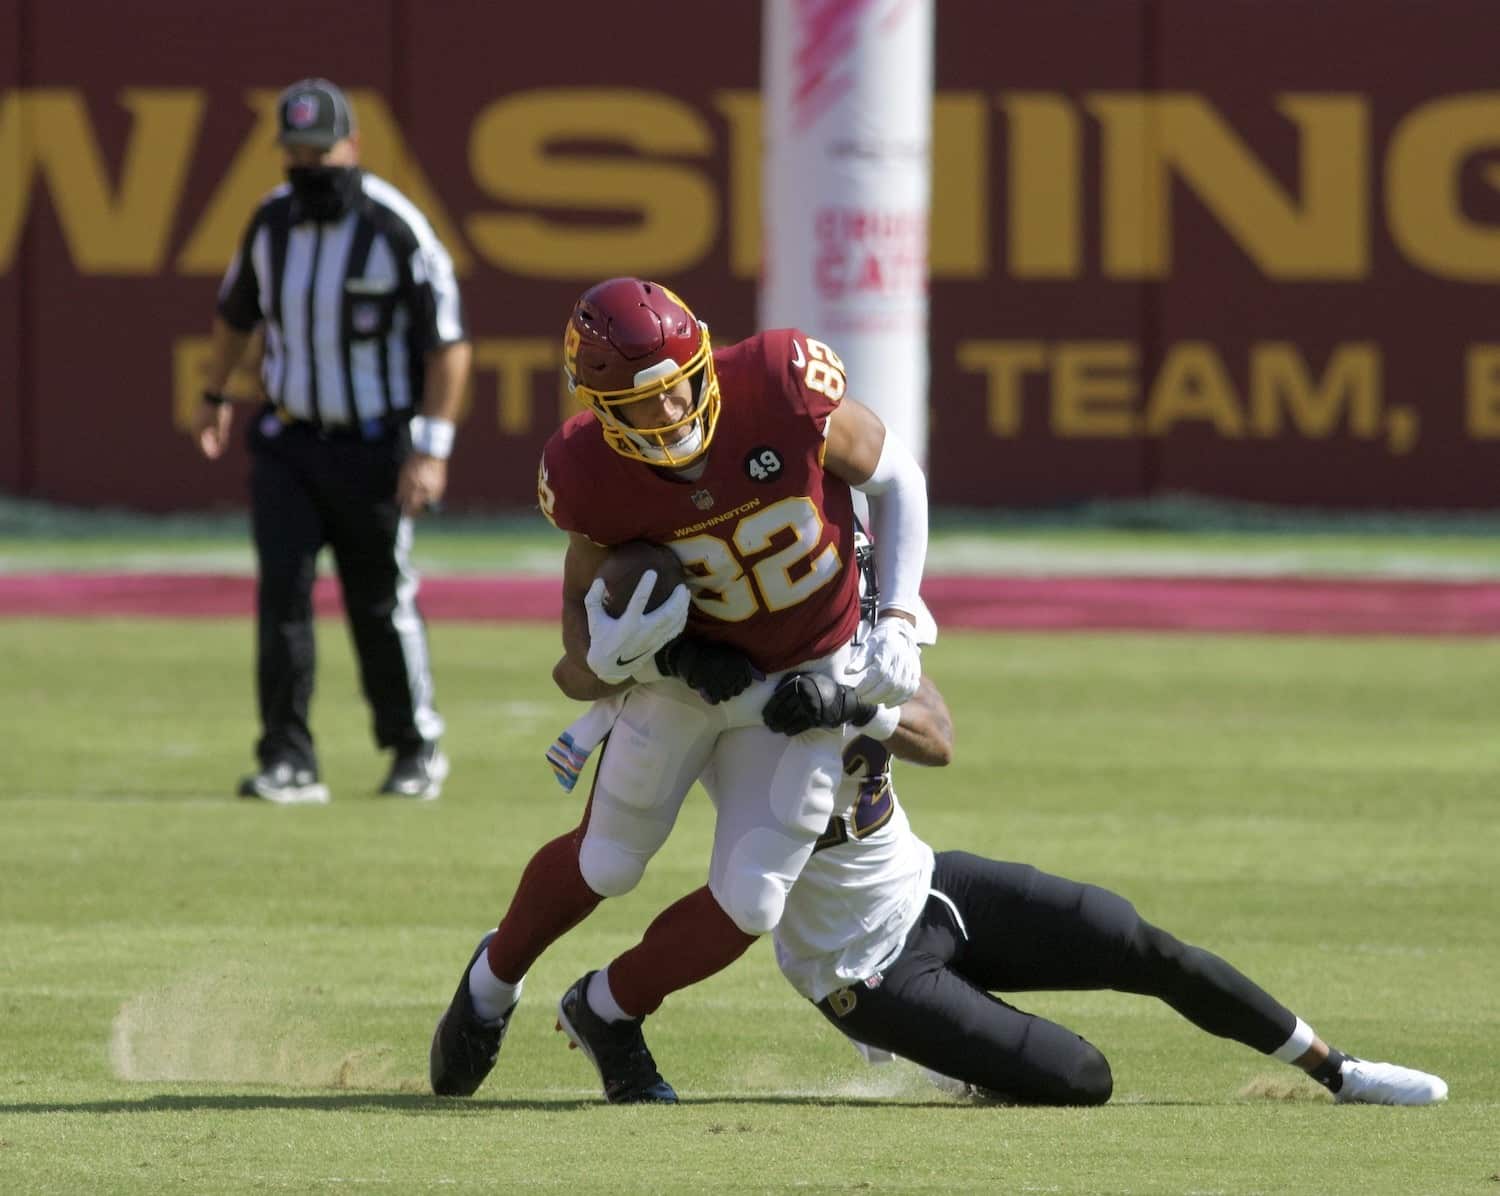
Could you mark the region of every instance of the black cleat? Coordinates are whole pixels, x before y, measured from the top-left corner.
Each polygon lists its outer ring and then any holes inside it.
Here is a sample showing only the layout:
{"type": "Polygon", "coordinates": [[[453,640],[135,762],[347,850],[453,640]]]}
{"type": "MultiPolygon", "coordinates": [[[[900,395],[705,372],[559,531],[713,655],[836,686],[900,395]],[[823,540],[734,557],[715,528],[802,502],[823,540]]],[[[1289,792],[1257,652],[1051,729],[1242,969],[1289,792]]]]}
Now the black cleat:
{"type": "Polygon", "coordinates": [[[435,799],[440,795],[443,783],[449,772],[449,762],[435,742],[429,742],[414,750],[399,751],[396,755],[389,773],[378,791],[382,794],[425,800],[435,799]]]}
{"type": "Polygon", "coordinates": [[[577,981],[559,1000],[557,1028],[568,1035],[571,1045],[582,1050],[599,1072],[607,1101],[618,1104],[649,1103],[676,1104],[678,1100],[675,1091],[662,1077],[645,1042],[639,1019],[612,1023],[601,1018],[590,1009],[586,997],[587,987],[594,973],[590,972],[577,981]]]}
{"type": "Polygon", "coordinates": [[[479,1018],[473,1005],[468,982],[469,971],[497,932],[492,930],[483,936],[464,970],[452,1000],[436,1025],[430,1049],[430,1081],[433,1092],[440,1096],[468,1097],[474,1093],[494,1067],[500,1047],[515,1009],[514,1004],[497,1023],[486,1023],[479,1018]]]}
{"type": "Polygon", "coordinates": [[[301,804],[327,804],[330,799],[328,787],[320,782],[315,770],[299,767],[287,761],[278,761],[264,766],[256,773],[242,779],[238,787],[238,795],[284,805],[301,804]]]}

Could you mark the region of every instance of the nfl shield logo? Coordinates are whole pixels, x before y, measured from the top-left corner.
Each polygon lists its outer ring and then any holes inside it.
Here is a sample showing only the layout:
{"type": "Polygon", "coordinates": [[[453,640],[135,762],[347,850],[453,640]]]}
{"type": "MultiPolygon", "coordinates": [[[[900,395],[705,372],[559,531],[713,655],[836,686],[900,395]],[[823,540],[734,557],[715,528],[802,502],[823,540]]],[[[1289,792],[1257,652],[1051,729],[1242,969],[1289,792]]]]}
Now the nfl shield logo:
{"type": "Polygon", "coordinates": [[[713,507],[715,500],[711,493],[705,489],[701,489],[692,493],[691,500],[698,509],[706,511],[713,507]]]}
{"type": "Polygon", "coordinates": [[[287,115],[288,123],[295,128],[303,129],[315,124],[318,118],[319,107],[317,97],[311,94],[304,94],[294,98],[288,106],[287,115]]]}
{"type": "Polygon", "coordinates": [[[354,306],[351,313],[351,323],[354,331],[363,335],[367,335],[376,331],[380,323],[380,309],[375,304],[363,303],[354,306]]]}

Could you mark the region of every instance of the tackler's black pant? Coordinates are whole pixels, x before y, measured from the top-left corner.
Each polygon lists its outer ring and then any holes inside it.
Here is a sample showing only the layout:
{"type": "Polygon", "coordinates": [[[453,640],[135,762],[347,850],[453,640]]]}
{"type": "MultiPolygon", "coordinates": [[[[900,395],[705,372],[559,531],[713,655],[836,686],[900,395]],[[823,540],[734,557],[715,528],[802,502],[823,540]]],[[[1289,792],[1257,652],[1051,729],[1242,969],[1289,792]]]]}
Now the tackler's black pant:
{"type": "Polygon", "coordinates": [[[896,1054],[1015,1103],[1097,1105],[1108,1100],[1113,1084],[1109,1063],[1097,1048],[1065,1027],[1013,1007],[990,993],[1044,990],[1114,990],[1158,997],[1204,1030],[1269,1054],[1287,1041],[1295,1026],[1295,1016],[1221,958],[1183,943],[1141,919],[1129,901],[1105,889],[1047,874],[1027,865],[999,862],[960,852],[938,853],[930,898],[901,955],[879,977],[838,991],[818,1004],[821,1011],[850,1038],[896,1054]]]}
{"type": "Polygon", "coordinates": [[[256,751],[263,764],[283,760],[316,769],[316,756],[308,721],[315,671],[313,592],[318,552],[326,545],[332,549],[357,658],[363,692],[372,710],[374,739],[382,747],[409,750],[438,737],[443,727],[433,707],[425,628],[415,604],[417,581],[408,564],[410,520],[402,518],[395,497],[400,466],[409,449],[404,427],[389,425],[327,436],[308,424],[282,422],[269,407],[250,428],[252,524],[259,569],[257,681],[262,732],[256,751]]]}

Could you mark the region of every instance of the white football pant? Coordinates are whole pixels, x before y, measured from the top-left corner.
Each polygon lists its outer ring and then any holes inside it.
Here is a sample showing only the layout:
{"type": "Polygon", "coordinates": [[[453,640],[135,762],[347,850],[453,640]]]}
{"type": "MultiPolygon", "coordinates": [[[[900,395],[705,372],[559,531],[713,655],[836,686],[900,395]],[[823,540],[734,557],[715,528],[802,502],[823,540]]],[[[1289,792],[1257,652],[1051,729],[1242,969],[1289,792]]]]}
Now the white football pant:
{"type": "MultiPolygon", "coordinates": [[[[580,869],[588,885],[603,896],[618,896],[636,887],[649,860],[667,840],[688,791],[700,777],[717,810],[708,886],[727,914],[746,934],[767,934],[779,922],[787,895],[829,820],[842,770],[843,729],[815,730],[793,738],[767,730],[760,715],[784,672],[753,684],[736,698],[713,707],[675,678],[629,689],[598,765],[588,826],[580,850],[580,869]]],[[[852,651],[848,648],[790,671],[816,671],[842,678],[852,651]]]]}

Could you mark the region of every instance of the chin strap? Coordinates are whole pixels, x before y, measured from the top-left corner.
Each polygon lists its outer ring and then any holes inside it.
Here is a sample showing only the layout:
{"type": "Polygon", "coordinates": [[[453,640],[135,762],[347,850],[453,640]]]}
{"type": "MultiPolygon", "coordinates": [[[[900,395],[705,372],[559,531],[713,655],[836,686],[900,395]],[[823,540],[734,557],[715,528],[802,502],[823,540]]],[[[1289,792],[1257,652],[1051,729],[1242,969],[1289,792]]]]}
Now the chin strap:
{"type": "Polygon", "coordinates": [[[703,437],[703,426],[701,416],[694,424],[689,435],[669,448],[649,442],[638,433],[626,431],[624,434],[639,451],[654,463],[670,467],[669,453],[672,458],[691,457],[698,453],[702,445],[703,437]]]}

